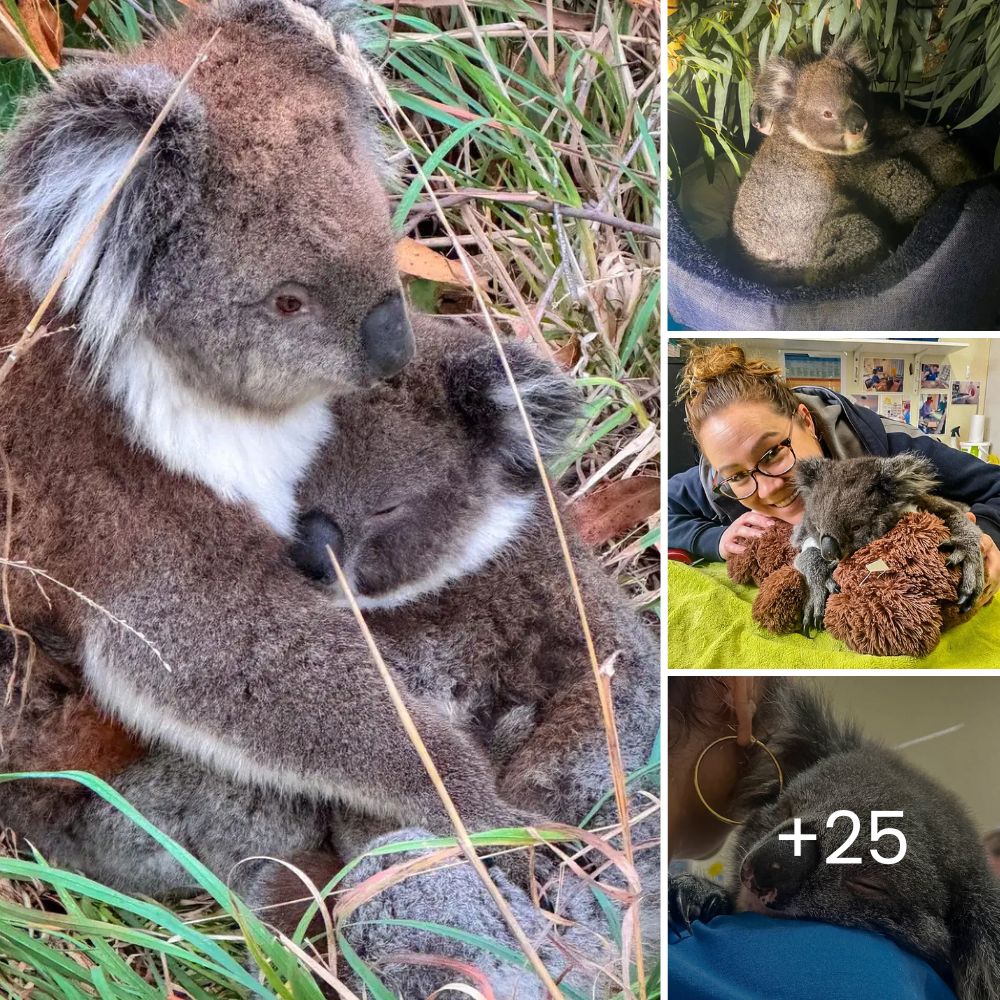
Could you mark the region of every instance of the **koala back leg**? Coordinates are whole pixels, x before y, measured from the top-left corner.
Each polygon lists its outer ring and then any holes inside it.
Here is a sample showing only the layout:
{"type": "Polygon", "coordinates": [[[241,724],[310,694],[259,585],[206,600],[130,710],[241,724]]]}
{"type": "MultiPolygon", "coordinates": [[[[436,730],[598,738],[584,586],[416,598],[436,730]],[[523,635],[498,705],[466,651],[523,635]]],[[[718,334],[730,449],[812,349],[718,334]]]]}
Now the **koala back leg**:
{"type": "Polygon", "coordinates": [[[845,211],[832,214],[824,221],[817,236],[812,264],[806,269],[805,280],[808,285],[826,285],[833,284],[871,268],[890,253],[890,244],[883,229],[874,221],[863,213],[855,211],[845,211]]]}
{"type": "MultiPolygon", "coordinates": [[[[328,824],[319,806],[265,789],[246,787],[176,754],[142,746],[116,723],[102,714],[85,694],[56,692],[42,670],[37,691],[30,691],[24,712],[12,708],[0,713],[0,722],[10,734],[0,760],[0,772],[86,770],[106,780],[159,829],[177,841],[225,880],[238,862],[252,855],[286,854],[320,845],[328,824]]],[[[191,875],[139,827],[99,795],[69,779],[20,779],[0,783],[0,822],[31,843],[51,862],[75,869],[122,891],[158,897],[196,887],[191,875]]],[[[235,868],[234,889],[250,881],[252,865],[235,868]]]]}
{"type": "MultiPolygon", "coordinates": [[[[499,783],[502,796],[517,806],[537,811],[556,821],[578,826],[590,810],[613,789],[608,749],[595,681],[590,670],[578,668],[572,678],[565,679],[560,690],[543,705],[539,725],[503,771],[499,783]]],[[[612,701],[625,775],[638,771],[648,762],[659,727],[659,657],[642,624],[635,621],[635,634],[620,630],[617,637],[628,650],[613,661],[615,672],[611,682],[612,701]]],[[[659,812],[654,810],[644,819],[631,825],[630,833],[641,891],[642,928],[647,935],[658,927],[660,873],[659,812]]],[[[657,771],[628,785],[627,809],[631,817],[647,810],[660,795],[657,771]]],[[[590,825],[601,826],[619,822],[616,803],[612,797],[601,808],[590,825]]],[[[601,880],[622,887],[622,875],[614,865],[601,875],[601,880]]],[[[607,649],[600,649],[601,662],[610,662],[607,649]]]]}
{"type": "MultiPolygon", "coordinates": [[[[239,894],[254,884],[259,862],[238,863],[252,856],[286,857],[292,853],[318,849],[324,844],[328,825],[321,808],[310,802],[289,798],[271,790],[242,786],[174,754],[154,750],[141,760],[129,765],[109,782],[156,827],[183,846],[239,894]]],[[[163,848],[136,824],[96,793],[67,781],[47,784],[25,779],[0,784],[0,819],[35,846],[51,863],[74,869],[123,892],[166,898],[198,887],[196,880],[163,848]]]]}
{"type": "Polygon", "coordinates": [[[924,215],[937,196],[938,189],[930,178],[916,166],[901,157],[892,157],[878,160],[867,169],[860,181],[861,191],[879,210],[887,214],[897,226],[909,229],[924,215]]]}
{"type": "MultiPolygon", "coordinates": [[[[559,822],[575,824],[612,788],[606,737],[595,682],[589,670],[580,672],[542,706],[539,723],[502,772],[500,780],[501,796],[521,808],[531,809],[559,822]]],[[[657,734],[659,687],[657,671],[645,668],[645,663],[623,659],[617,663],[611,689],[625,773],[640,769],[647,761],[657,734]]]]}

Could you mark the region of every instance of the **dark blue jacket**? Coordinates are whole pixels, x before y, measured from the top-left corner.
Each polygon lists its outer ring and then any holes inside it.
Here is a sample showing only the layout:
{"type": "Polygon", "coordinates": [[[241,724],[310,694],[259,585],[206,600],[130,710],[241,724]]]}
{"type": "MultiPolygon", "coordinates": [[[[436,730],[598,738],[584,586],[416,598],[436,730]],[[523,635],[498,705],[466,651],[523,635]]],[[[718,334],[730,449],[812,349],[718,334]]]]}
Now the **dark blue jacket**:
{"type": "MultiPolygon", "coordinates": [[[[978,520],[976,525],[1000,545],[1000,468],[948,446],[908,425],[883,417],[824,387],[796,387],[795,393],[813,414],[827,453],[837,458],[865,455],[888,457],[911,451],[922,453],[934,464],[941,485],[937,492],[944,497],[967,504],[978,520]]],[[[700,465],[668,479],[668,547],[685,549],[697,558],[719,561],[718,544],[726,527],[748,510],[739,502],[711,494],[711,469],[703,459],[700,465]]]]}

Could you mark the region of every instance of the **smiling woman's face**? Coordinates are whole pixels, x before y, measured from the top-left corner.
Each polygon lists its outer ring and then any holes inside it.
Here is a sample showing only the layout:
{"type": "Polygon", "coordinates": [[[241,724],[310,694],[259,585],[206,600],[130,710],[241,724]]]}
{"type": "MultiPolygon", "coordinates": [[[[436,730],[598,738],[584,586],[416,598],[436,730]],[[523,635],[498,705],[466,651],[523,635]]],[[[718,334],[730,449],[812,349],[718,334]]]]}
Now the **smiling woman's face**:
{"type": "MultiPolygon", "coordinates": [[[[764,403],[737,403],[718,411],[703,422],[699,434],[699,443],[706,459],[715,471],[719,481],[752,469],[768,451],[789,436],[797,461],[808,457],[822,457],[822,449],[815,435],[812,418],[805,406],[801,405],[789,431],[789,418],[764,403]]],[[[796,525],[801,520],[804,504],[796,489],[793,467],[787,474],[777,478],[756,474],[757,491],[739,502],[749,509],[796,525]]]]}

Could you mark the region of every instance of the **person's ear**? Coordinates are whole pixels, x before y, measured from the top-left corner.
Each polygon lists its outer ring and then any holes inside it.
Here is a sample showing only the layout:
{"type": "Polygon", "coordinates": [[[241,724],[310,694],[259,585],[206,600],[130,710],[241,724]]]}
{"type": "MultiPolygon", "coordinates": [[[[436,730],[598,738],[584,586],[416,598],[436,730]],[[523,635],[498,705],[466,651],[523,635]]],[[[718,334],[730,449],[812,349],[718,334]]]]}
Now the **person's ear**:
{"type": "Polygon", "coordinates": [[[797,415],[800,419],[803,425],[807,430],[815,435],[815,424],[811,413],[804,403],[800,403],[798,408],[797,415]]]}

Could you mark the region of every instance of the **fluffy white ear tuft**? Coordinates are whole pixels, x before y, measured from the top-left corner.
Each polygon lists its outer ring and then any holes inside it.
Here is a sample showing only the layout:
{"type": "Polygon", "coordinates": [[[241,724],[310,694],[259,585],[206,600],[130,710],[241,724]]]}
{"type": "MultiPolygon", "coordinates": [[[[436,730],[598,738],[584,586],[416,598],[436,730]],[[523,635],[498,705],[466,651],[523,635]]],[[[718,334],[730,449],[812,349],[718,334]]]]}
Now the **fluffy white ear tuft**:
{"type": "MultiPolygon", "coordinates": [[[[63,74],[57,88],[34,99],[7,142],[1,190],[5,264],[41,299],[59,274],[176,85],[176,79],[158,67],[106,65],[63,74]]],[[[57,302],[62,313],[77,312],[82,348],[89,356],[92,375],[96,377],[136,317],[142,283],[155,245],[197,198],[206,142],[203,109],[191,92],[182,95],[62,285],[57,302]]]]}

